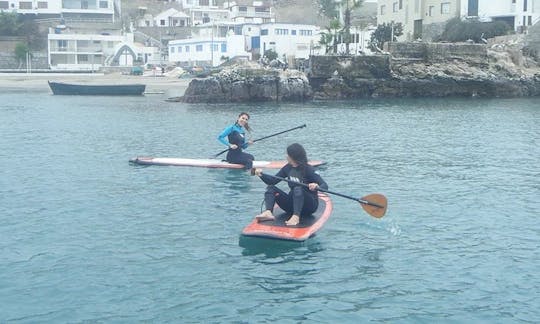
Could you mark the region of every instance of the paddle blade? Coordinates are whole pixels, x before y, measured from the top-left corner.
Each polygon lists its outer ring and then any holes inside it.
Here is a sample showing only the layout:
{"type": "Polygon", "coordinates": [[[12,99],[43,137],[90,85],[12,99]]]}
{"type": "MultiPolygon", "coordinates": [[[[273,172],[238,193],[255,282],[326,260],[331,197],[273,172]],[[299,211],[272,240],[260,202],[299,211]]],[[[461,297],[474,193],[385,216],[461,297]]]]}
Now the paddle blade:
{"type": "Polygon", "coordinates": [[[380,218],[384,216],[386,212],[387,206],[387,199],[384,195],[380,194],[371,194],[366,196],[365,196],[358,200],[365,211],[372,216],[376,218],[380,218]]]}

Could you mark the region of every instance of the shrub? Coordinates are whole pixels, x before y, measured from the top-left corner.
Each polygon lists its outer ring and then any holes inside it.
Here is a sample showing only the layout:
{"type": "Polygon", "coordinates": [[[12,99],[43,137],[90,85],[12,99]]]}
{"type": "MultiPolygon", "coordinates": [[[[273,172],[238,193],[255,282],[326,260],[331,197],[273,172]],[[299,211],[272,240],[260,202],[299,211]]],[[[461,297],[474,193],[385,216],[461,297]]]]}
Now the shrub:
{"type": "Polygon", "coordinates": [[[509,34],[511,31],[511,27],[503,21],[487,22],[481,22],[477,20],[473,20],[463,21],[459,18],[453,18],[447,22],[444,31],[438,40],[441,41],[455,42],[466,41],[470,39],[476,42],[482,42],[482,39],[486,39],[498,36],[509,34]]]}

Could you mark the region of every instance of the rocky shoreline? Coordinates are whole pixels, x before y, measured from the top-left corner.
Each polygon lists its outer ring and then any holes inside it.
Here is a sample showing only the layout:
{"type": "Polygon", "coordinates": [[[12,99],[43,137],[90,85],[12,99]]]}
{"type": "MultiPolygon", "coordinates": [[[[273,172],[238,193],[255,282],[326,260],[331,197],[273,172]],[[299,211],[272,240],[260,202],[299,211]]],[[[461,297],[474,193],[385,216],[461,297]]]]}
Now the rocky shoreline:
{"type": "Polygon", "coordinates": [[[249,102],[266,101],[301,102],[311,100],[331,100],[371,98],[422,97],[477,97],[500,98],[540,96],[540,65],[533,59],[522,55],[520,51],[513,48],[480,44],[440,44],[419,43],[415,44],[400,44],[385,54],[373,56],[358,56],[354,57],[336,56],[312,57],[309,70],[305,73],[294,70],[281,70],[264,67],[252,62],[248,62],[225,68],[216,75],[201,79],[192,80],[182,97],[170,98],[170,101],[178,101],[190,103],[213,102],[249,102]]]}

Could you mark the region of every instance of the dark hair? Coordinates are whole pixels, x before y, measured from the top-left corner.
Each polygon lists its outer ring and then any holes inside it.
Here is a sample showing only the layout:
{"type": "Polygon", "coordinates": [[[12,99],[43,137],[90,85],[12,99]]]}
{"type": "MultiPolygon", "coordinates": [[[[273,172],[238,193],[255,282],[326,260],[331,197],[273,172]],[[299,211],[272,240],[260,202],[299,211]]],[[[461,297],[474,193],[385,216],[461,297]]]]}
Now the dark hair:
{"type": "Polygon", "coordinates": [[[287,155],[296,162],[299,166],[302,173],[303,174],[304,174],[305,168],[308,164],[308,161],[307,154],[303,146],[297,143],[293,143],[287,147],[287,155]]]}
{"type": "MultiPolygon", "coordinates": [[[[242,112],[238,115],[237,120],[243,115],[245,115],[249,118],[247,119],[250,119],[250,115],[246,112],[242,112]]],[[[252,130],[252,129],[246,121],[244,128],[249,132],[253,131],[252,130]]]]}

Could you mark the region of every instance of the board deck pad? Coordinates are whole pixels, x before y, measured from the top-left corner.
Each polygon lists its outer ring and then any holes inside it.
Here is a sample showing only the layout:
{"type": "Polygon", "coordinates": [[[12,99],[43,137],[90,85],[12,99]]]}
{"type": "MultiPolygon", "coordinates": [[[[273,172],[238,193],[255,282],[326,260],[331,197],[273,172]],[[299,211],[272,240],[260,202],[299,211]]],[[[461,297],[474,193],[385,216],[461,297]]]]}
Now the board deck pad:
{"type": "Polygon", "coordinates": [[[306,240],[315,234],[329,218],[333,208],[330,198],[326,194],[319,193],[319,205],[317,210],[310,216],[302,216],[299,224],[295,226],[286,226],[285,221],[289,219],[291,214],[285,212],[276,205],[274,209],[275,220],[258,221],[256,218],[242,230],[242,235],[247,236],[261,237],[297,241],[302,241],[306,240]]]}
{"type": "MultiPolygon", "coordinates": [[[[245,165],[231,163],[218,159],[202,159],[180,158],[169,158],[165,157],[161,158],[157,157],[138,157],[128,160],[132,163],[142,165],[180,166],[202,167],[211,168],[243,169],[245,165]]],[[[253,168],[279,169],[286,165],[287,161],[259,161],[255,160],[253,163],[253,168]]],[[[315,167],[326,163],[322,161],[314,160],[309,162],[309,164],[315,167]]]]}

